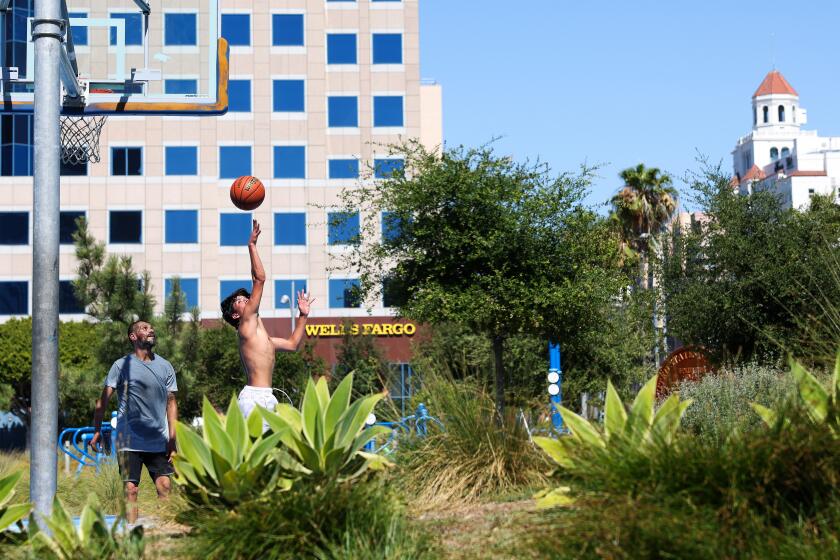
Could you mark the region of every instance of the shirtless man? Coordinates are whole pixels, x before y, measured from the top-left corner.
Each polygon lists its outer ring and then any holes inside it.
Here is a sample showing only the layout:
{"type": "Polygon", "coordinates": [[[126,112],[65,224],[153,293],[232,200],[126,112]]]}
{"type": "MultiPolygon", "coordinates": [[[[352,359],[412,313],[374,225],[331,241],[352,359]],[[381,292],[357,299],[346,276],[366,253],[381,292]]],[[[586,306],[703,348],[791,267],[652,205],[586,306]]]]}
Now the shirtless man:
{"type": "Polygon", "coordinates": [[[239,395],[237,403],[246,418],[257,405],[273,411],[278,401],[274,396],[272,386],[272,376],[275,363],[275,351],[296,351],[303,337],[312,299],[301,290],[297,295],[297,305],[300,313],[295,329],[289,339],[270,337],[258,313],[266,276],[256,245],[259,236],[261,232],[259,223],[255,219],[248,244],[253,284],[251,294],[243,288],[238,289],[221,302],[222,317],[238,331],[240,357],[246,372],[248,382],[239,395]]]}

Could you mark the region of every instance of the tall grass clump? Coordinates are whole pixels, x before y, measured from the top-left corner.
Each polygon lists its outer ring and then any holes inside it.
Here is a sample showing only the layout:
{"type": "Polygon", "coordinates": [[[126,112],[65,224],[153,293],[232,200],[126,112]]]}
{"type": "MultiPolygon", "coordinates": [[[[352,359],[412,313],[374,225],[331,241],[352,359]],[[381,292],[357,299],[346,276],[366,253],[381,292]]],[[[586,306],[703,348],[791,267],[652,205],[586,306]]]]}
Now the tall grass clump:
{"type": "Polygon", "coordinates": [[[397,462],[405,491],[419,507],[429,508],[446,504],[474,502],[484,497],[511,494],[544,483],[549,464],[542,454],[530,441],[526,429],[512,418],[506,418],[501,424],[496,421],[494,402],[483,385],[473,377],[459,380],[440,374],[425,374],[424,388],[417,398],[427,404],[430,413],[440,418],[445,426],[445,431],[434,431],[425,437],[401,442],[398,452],[397,462]]]}
{"type": "Polygon", "coordinates": [[[796,381],[782,368],[751,363],[724,368],[719,374],[706,376],[698,381],[686,381],[679,383],[678,392],[682,398],[690,399],[694,402],[686,411],[681,424],[685,430],[705,439],[721,441],[736,432],[742,433],[751,431],[762,426],[761,420],[750,406],[751,401],[772,408],[777,408],[796,394],[796,381]]]}
{"type": "Polygon", "coordinates": [[[416,559],[428,557],[432,549],[429,539],[408,525],[402,505],[389,482],[368,475],[363,480],[317,484],[310,481],[299,481],[288,491],[276,493],[272,496],[243,503],[233,510],[199,509],[185,512],[181,518],[194,528],[185,544],[183,552],[186,557],[204,560],[228,558],[278,560],[303,558],[416,559]]]}

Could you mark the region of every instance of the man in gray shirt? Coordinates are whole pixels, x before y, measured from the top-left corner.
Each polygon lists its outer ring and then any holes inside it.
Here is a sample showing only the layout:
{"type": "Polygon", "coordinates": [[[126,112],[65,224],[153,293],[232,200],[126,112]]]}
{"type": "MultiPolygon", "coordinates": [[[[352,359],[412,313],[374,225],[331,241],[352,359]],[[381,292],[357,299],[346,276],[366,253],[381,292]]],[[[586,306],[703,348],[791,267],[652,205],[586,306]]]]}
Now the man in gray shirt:
{"type": "Polygon", "coordinates": [[[115,361],[106,377],[101,397],[97,400],[94,416],[95,432],[90,445],[96,450],[101,440],[100,429],[104,413],[115,390],[119,398],[116,433],[112,440],[117,446],[120,472],[125,483],[127,503],[127,520],[132,524],[137,518],[137,500],[141,471],[144,463],[155,485],[159,498],[166,498],[170,490],[170,477],[173,473],[171,455],[175,449],[175,427],[177,420],[177,407],[174,393],[177,389],[175,372],[170,362],[152,351],[156,341],[154,329],[147,321],[136,321],[128,328],[128,336],[134,348],[133,352],[115,361]]]}

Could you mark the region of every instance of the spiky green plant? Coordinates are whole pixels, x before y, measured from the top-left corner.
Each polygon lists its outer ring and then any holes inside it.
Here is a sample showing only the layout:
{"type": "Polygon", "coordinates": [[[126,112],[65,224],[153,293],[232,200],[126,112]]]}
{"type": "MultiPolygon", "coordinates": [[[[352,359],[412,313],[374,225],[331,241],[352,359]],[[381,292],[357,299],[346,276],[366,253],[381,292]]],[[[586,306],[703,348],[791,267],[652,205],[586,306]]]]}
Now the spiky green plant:
{"type": "Polygon", "coordinates": [[[309,380],[299,410],[287,404],[278,404],[275,413],[262,408],[257,409],[269,426],[287,454],[278,464],[281,475],[290,479],[300,478],[349,480],[360,475],[368,469],[380,469],[390,464],[383,456],[362,451],[364,445],[372,439],[391,432],[389,428],[381,426],[364,427],[366,420],[384,393],[378,393],[350,402],[353,379],[353,373],[346,375],[331,396],[325,378],[320,378],[316,384],[309,380]]]}
{"type": "Polygon", "coordinates": [[[283,433],[263,434],[263,423],[259,414],[251,414],[246,422],[238,406],[236,398],[232,398],[226,416],[219,415],[205,397],[203,404],[203,435],[199,434],[190,427],[180,422],[176,426],[178,453],[174,456],[175,480],[184,490],[185,496],[189,501],[199,505],[231,507],[249,499],[254,499],[279,487],[288,487],[291,482],[278,476],[277,462],[283,459],[275,453],[283,433]]]}
{"type": "MultiPolygon", "coordinates": [[[[656,410],[655,397],[657,376],[653,376],[640,390],[628,412],[612,384],[608,380],[605,408],[605,416],[603,432],[593,424],[565,407],[559,407],[564,421],[571,431],[571,436],[558,439],[537,436],[532,439],[541,448],[560,466],[568,468],[574,466],[574,451],[580,447],[606,449],[613,445],[630,445],[638,449],[652,448],[658,444],[670,445],[680,425],[681,418],[692,400],[681,401],[678,394],[671,394],[656,410]]],[[[544,508],[568,503],[568,486],[538,493],[538,504],[544,508]]]]}
{"type": "Polygon", "coordinates": [[[3,531],[29,514],[31,507],[30,503],[7,505],[11,499],[15,492],[15,487],[23,472],[19,471],[11,474],[0,479],[0,531],[3,531]]]}
{"type": "Polygon", "coordinates": [[[48,531],[41,530],[34,517],[30,517],[29,530],[29,538],[36,558],[62,560],[125,560],[142,558],[145,546],[142,526],[138,526],[128,531],[125,525],[123,516],[119,516],[109,529],[99,506],[96,496],[91,494],[82,512],[78,529],[58,498],[54,500],[51,516],[42,519],[48,531]]]}
{"type": "MultiPolygon", "coordinates": [[[[803,365],[795,360],[791,360],[791,372],[796,382],[799,395],[805,407],[806,412],[811,421],[817,423],[826,423],[834,435],[840,436],[837,425],[828,422],[830,411],[837,410],[840,405],[838,401],[840,390],[840,352],[838,350],[833,373],[827,390],[814,375],[805,369],[803,365]]],[[[789,419],[781,418],[777,411],[756,403],[751,403],[751,407],[764,421],[769,426],[773,426],[781,419],[782,423],[789,424],[789,419]]]]}

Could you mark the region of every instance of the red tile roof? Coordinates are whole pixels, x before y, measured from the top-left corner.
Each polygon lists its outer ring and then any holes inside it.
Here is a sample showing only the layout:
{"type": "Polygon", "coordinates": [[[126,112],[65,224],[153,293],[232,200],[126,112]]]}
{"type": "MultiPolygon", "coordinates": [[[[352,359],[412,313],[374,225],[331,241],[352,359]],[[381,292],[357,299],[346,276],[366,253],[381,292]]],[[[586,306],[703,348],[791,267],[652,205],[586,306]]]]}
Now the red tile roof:
{"type": "Polygon", "coordinates": [[[753,165],[747,172],[743,178],[742,181],[762,180],[766,178],[766,176],[762,169],[755,165],[753,165]]]}
{"type": "Polygon", "coordinates": [[[739,187],[740,183],[740,181],[737,175],[731,178],[730,183],[730,187],[735,188],[739,187]]]}
{"type": "Polygon", "coordinates": [[[753,98],[760,96],[775,94],[785,94],[798,96],[797,92],[792,87],[782,75],[782,74],[775,69],[767,74],[762,82],[754,94],[753,98]]]}
{"type": "Polygon", "coordinates": [[[791,177],[803,176],[812,177],[816,177],[827,176],[827,173],[824,171],[814,171],[800,170],[796,170],[786,174],[791,177]]]}

